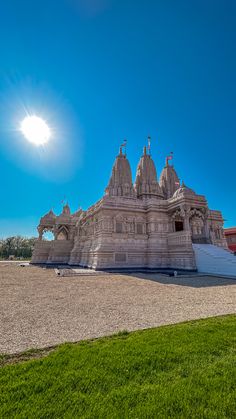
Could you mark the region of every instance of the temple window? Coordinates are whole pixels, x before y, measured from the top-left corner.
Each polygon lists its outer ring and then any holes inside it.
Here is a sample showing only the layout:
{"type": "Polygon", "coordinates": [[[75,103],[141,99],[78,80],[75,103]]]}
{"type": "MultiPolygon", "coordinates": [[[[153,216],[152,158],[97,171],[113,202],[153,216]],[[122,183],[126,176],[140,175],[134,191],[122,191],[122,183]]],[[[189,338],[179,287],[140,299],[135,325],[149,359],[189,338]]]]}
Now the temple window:
{"type": "Polygon", "coordinates": [[[143,224],[141,223],[137,223],[137,234],[143,234],[143,224]]]}
{"type": "Polygon", "coordinates": [[[116,233],[122,233],[122,223],[120,222],[116,222],[116,233]]]}
{"type": "Polygon", "coordinates": [[[184,229],[184,225],[183,221],[175,221],[175,230],[176,232],[183,231],[184,229]]]}

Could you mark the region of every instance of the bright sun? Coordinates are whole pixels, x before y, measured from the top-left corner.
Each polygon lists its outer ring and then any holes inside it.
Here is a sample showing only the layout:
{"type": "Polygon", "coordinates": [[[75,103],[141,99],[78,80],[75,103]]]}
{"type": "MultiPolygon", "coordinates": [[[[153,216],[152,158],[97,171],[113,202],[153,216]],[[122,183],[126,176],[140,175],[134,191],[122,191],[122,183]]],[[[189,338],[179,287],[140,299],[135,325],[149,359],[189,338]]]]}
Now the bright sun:
{"type": "Polygon", "coordinates": [[[51,136],[51,132],[49,127],[45,121],[41,118],[37,116],[34,115],[25,117],[21,123],[20,128],[21,131],[27,140],[38,146],[47,143],[51,136]]]}

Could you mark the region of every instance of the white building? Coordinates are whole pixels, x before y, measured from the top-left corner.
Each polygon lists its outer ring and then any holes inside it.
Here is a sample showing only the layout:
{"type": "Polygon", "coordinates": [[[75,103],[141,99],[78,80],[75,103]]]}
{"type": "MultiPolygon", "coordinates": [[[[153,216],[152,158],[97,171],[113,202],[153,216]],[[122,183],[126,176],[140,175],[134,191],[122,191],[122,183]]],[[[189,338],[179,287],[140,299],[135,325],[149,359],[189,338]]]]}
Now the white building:
{"type": "Polygon", "coordinates": [[[97,269],[122,268],[159,268],[196,269],[195,255],[192,244],[212,244],[223,247],[227,247],[223,229],[223,219],[220,211],[210,210],[204,196],[196,194],[193,190],[184,185],[180,185],[179,179],[173,166],[168,164],[168,159],[158,182],[155,165],[153,160],[144,147],[144,152],[138,164],[135,182],[133,185],[129,161],[121,149],[114,163],[111,176],[103,197],[86,211],[79,210],[72,215],[68,205],[64,206],[62,214],[57,216],[51,211],[42,218],[38,227],[39,237],[35,247],[31,263],[60,264],[64,263],[90,267],[97,269]],[[43,233],[50,230],[54,236],[54,241],[43,240],[43,233]]]}

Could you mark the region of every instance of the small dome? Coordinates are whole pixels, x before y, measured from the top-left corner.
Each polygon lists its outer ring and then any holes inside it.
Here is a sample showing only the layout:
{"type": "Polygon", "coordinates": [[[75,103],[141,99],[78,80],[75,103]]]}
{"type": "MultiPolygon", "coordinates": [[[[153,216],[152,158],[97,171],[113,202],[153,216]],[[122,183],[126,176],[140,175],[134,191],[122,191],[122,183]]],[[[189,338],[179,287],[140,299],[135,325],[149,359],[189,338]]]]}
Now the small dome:
{"type": "Polygon", "coordinates": [[[55,213],[52,211],[52,209],[40,219],[44,220],[47,219],[53,219],[53,221],[56,217],[55,213]]]}
{"type": "Polygon", "coordinates": [[[183,181],[181,187],[177,189],[173,196],[173,198],[177,198],[181,196],[187,197],[189,196],[193,196],[197,194],[191,189],[187,187],[184,183],[183,181]]]}

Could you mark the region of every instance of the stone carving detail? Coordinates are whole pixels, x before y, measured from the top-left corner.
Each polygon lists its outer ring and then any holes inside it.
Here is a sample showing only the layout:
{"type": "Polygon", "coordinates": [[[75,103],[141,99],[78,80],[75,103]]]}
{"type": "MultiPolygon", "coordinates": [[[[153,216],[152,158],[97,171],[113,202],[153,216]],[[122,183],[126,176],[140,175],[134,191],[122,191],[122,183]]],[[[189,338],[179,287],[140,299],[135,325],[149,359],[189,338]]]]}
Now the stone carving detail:
{"type": "Polygon", "coordinates": [[[205,218],[203,213],[201,213],[203,212],[195,208],[193,209],[191,209],[189,213],[189,216],[190,218],[194,216],[199,218],[203,219],[205,218]]]}
{"type": "Polygon", "coordinates": [[[197,216],[193,216],[191,219],[190,224],[193,236],[194,235],[203,235],[204,231],[203,232],[204,224],[203,219],[197,216]]]}
{"type": "Polygon", "coordinates": [[[205,230],[206,217],[204,211],[200,211],[199,209],[194,208],[192,209],[191,209],[189,213],[190,227],[191,231],[193,236],[204,236],[205,234],[204,228],[205,230]]]}
{"type": "Polygon", "coordinates": [[[183,208],[179,208],[172,214],[171,219],[174,221],[180,221],[178,220],[182,221],[183,220],[185,216],[185,212],[183,208]]]}
{"type": "Polygon", "coordinates": [[[218,224],[214,224],[216,225],[211,226],[210,231],[212,241],[213,241],[217,240],[216,241],[220,240],[224,238],[224,231],[222,226],[218,224]]]}

